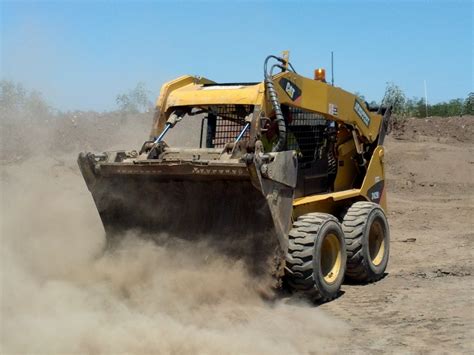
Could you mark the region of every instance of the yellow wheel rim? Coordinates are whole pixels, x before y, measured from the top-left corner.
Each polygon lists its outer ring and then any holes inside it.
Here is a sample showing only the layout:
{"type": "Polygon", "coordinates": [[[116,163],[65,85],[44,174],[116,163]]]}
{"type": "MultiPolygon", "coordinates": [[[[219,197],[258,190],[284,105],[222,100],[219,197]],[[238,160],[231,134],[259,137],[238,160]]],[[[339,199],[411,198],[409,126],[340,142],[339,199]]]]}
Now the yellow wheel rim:
{"type": "Polygon", "coordinates": [[[385,250],[385,235],[384,230],[380,221],[376,220],[372,223],[370,228],[369,235],[369,252],[372,264],[376,266],[380,265],[383,259],[385,250]]]}
{"type": "Polygon", "coordinates": [[[339,240],[335,234],[329,234],[324,237],[322,244],[320,264],[323,277],[326,283],[332,283],[336,281],[341,271],[341,258],[342,260],[341,244],[339,240]]]}

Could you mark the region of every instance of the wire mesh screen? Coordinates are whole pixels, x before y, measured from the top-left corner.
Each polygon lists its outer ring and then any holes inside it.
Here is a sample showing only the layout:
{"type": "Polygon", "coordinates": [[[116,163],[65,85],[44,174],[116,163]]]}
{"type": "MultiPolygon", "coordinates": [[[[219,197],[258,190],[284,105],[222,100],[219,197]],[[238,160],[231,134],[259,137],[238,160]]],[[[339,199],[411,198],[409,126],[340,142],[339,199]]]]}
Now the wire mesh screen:
{"type": "Polygon", "coordinates": [[[321,115],[301,110],[302,109],[290,107],[289,110],[289,124],[288,126],[290,134],[287,135],[287,150],[296,150],[298,153],[300,162],[310,162],[319,159],[320,149],[323,146],[325,137],[325,132],[327,125],[327,120],[321,115]]]}
{"type": "MultiPolygon", "coordinates": [[[[249,105],[222,105],[218,106],[213,106],[209,107],[208,124],[208,134],[207,147],[223,148],[226,144],[235,140],[245,126],[245,117],[252,112],[253,107],[249,105]]],[[[241,139],[245,140],[249,138],[249,129],[244,134],[241,139]]]]}

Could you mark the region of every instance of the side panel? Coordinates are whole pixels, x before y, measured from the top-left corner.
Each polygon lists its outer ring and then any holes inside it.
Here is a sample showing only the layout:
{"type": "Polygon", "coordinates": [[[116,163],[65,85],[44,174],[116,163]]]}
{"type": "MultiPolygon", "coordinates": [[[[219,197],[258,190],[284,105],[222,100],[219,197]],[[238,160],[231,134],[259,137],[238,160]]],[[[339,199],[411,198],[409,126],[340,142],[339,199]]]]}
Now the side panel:
{"type": "Polygon", "coordinates": [[[366,175],[361,188],[361,194],[365,196],[367,200],[372,202],[379,203],[384,210],[387,211],[387,199],[385,185],[384,153],[384,146],[377,146],[375,149],[369,164],[366,175]]]}

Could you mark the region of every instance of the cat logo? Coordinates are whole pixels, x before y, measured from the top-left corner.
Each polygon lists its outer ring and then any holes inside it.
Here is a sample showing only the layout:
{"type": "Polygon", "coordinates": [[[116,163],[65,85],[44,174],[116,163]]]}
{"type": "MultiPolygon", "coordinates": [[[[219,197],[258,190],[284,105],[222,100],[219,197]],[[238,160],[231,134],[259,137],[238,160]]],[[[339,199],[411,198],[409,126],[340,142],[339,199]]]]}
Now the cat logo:
{"type": "Polygon", "coordinates": [[[301,90],[293,83],[287,79],[286,78],[282,78],[279,82],[279,83],[281,87],[286,93],[291,100],[294,101],[298,100],[301,96],[301,90]]]}
{"type": "Polygon", "coordinates": [[[286,86],[285,90],[290,97],[291,98],[293,98],[295,94],[295,88],[291,85],[292,84],[288,81],[286,85],[286,86]]]}

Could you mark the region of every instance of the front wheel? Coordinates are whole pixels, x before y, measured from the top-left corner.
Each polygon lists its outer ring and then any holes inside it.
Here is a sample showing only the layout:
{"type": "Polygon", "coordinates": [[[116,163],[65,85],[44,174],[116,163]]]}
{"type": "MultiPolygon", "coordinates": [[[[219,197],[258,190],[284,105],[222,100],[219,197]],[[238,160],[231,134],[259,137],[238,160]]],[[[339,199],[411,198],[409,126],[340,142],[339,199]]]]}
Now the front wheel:
{"type": "Polygon", "coordinates": [[[289,232],[289,248],[286,258],[285,275],[286,283],[295,291],[304,293],[313,301],[323,303],[336,297],[340,290],[344,277],[346,265],[346,255],[344,235],[341,225],[335,217],[329,214],[321,213],[310,213],[299,217],[289,232]]]}

